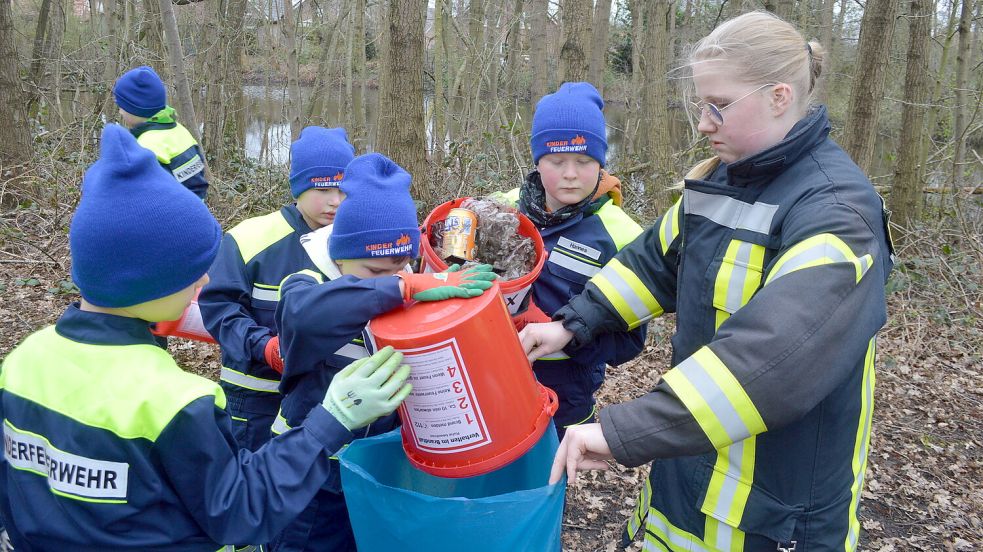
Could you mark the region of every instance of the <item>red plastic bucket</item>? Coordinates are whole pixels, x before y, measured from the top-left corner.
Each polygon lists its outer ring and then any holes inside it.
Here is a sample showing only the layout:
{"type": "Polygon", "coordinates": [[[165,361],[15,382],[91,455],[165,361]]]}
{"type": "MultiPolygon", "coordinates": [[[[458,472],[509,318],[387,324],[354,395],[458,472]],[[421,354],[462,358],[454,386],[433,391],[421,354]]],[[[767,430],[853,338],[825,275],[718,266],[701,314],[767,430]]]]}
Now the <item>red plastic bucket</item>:
{"type": "MultiPolygon", "coordinates": [[[[533,240],[536,253],[536,261],[532,270],[524,276],[511,280],[499,282],[502,294],[510,314],[516,314],[520,308],[544,265],[546,256],[543,240],[533,222],[524,215],[517,212],[519,223],[518,231],[520,235],[528,237],[533,240]]],[[[424,272],[439,272],[444,270],[449,266],[439,257],[430,244],[428,234],[432,223],[445,220],[451,209],[459,207],[467,198],[459,198],[442,204],[435,208],[426,218],[423,225],[424,234],[421,244],[424,272]]]]}
{"type": "Polygon", "coordinates": [[[412,465],[432,475],[455,478],[476,476],[496,470],[517,459],[536,443],[548,426],[557,407],[556,393],[536,382],[497,285],[478,298],[416,303],[387,313],[371,321],[368,328],[377,348],[390,345],[403,353],[405,363],[412,367],[410,380],[415,388],[400,408],[403,447],[412,465]]]}
{"type": "Polygon", "coordinates": [[[198,303],[199,290],[195,295],[192,301],[178,320],[158,322],[153,326],[152,331],[155,335],[178,337],[212,343],[216,342],[204,327],[198,303]]]}

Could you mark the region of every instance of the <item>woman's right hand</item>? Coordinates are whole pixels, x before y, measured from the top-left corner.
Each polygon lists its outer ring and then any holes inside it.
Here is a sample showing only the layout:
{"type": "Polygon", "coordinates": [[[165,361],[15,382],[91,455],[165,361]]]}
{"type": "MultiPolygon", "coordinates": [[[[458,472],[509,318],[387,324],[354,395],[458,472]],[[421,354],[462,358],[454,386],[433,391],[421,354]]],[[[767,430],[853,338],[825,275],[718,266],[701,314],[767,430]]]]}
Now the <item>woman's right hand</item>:
{"type": "Polygon", "coordinates": [[[573,338],[573,334],[563,326],[562,321],[555,321],[547,323],[534,323],[526,325],[520,332],[519,336],[524,350],[530,363],[542,357],[562,350],[573,338]]]}

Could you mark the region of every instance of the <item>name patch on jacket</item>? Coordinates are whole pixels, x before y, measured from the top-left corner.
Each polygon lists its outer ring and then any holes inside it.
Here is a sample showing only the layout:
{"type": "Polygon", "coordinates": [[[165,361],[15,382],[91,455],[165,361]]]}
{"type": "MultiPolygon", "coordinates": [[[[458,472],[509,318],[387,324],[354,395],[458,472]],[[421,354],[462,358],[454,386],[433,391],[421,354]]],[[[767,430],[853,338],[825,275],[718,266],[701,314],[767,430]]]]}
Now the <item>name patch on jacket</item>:
{"type": "Polygon", "coordinates": [[[47,478],[49,487],[54,490],[82,497],[95,498],[126,499],[129,464],[92,459],[62,451],[52,446],[44,437],[15,429],[8,423],[4,423],[4,452],[6,461],[14,468],[32,472],[47,478]]]}
{"type": "Polygon", "coordinates": [[[200,172],[204,169],[204,163],[199,155],[195,155],[194,157],[184,164],[179,167],[172,170],[172,174],[178,181],[182,183],[200,172]]]}

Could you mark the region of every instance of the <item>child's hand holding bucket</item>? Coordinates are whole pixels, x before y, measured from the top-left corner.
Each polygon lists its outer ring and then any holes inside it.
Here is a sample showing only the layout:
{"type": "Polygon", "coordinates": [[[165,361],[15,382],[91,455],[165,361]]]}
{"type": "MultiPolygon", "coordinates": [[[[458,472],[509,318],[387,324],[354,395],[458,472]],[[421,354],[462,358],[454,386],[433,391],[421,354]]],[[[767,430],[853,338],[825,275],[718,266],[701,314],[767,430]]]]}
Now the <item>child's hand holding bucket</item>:
{"type": "Polygon", "coordinates": [[[411,274],[403,273],[396,274],[402,279],[404,300],[431,301],[438,301],[453,298],[466,298],[479,296],[486,290],[492,287],[494,281],[497,277],[490,265],[477,265],[461,272],[458,265],[453,265],[445,271],[438,273],[411,274]]]}

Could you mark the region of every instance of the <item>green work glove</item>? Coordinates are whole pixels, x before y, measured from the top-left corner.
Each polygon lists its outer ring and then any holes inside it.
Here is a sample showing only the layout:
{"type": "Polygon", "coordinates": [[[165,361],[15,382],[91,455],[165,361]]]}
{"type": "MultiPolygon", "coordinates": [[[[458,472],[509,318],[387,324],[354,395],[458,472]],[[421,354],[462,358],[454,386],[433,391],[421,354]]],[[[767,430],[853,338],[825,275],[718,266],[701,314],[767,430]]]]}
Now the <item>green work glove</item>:
{"type": "Polygon", "coordinates": [[[411,299],[419,301],[438,301],[453,298],[466,298],[479,296],[486,290],[492,287],[493,281],[498,277],[492,270],[492,265],[477,265],[462,271],[456,263],[443,272],[418,274],[401,273],[397,274],[403,281],[404,287],[403,297],[407,301],[411,299]]]}
{"type": "Polygon", "coordinates": [[[341,424],[351,431],[368,425],[377,419],[393,412],[412,391],[412,385],[406,382],[410,372],[409,365],[401,365],[403,355],[395,351],[390,345],[368,357],[358,360],[348,365],[333,377],[322,404],[341,424]]]}

